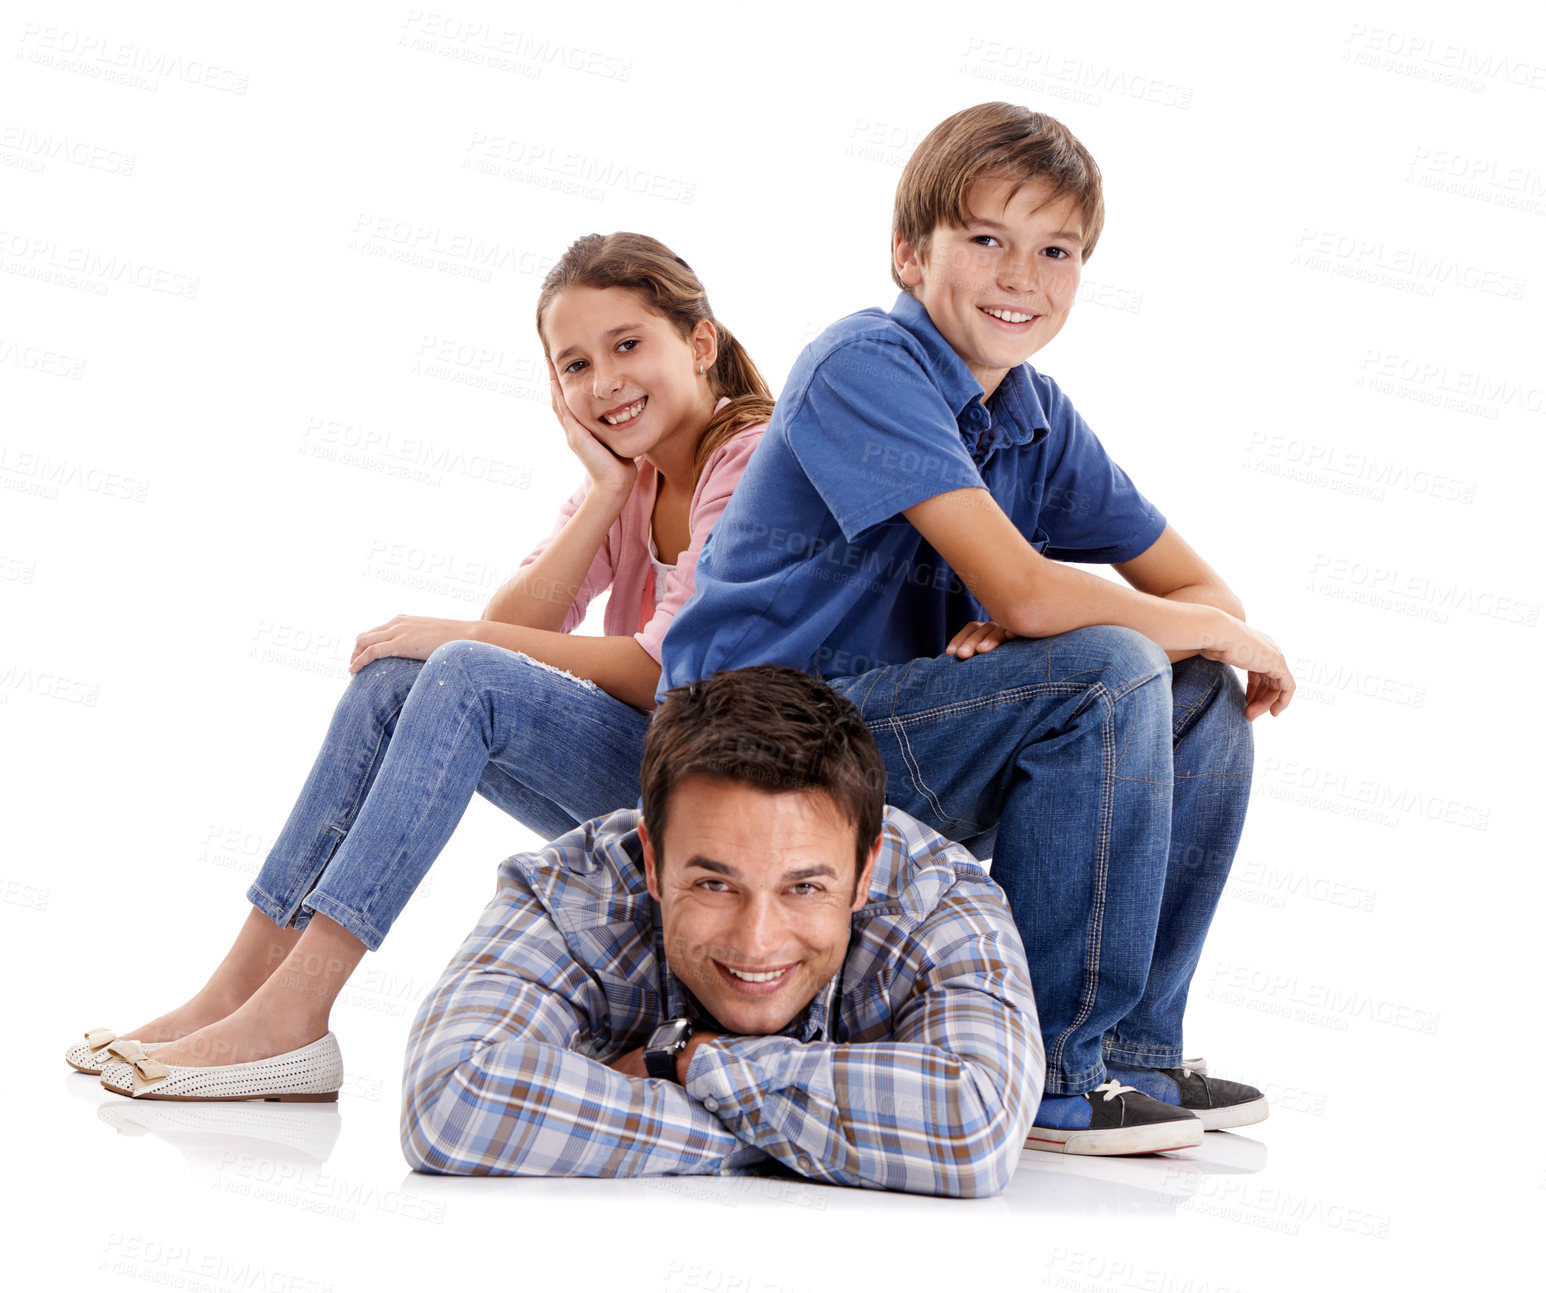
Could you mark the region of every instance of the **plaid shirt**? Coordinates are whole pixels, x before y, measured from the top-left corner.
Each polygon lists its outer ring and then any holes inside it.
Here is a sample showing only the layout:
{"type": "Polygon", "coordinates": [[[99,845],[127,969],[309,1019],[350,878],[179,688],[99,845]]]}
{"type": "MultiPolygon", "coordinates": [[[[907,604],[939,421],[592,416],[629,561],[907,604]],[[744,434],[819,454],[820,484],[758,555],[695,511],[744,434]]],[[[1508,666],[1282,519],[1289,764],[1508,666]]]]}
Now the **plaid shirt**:
{"type": "Polygon", "coordinates": [[[452,1174],[612,1176],[744,1173],[772,1159],[816,1181],[958,1196],[991,1196],[1010,1179],[1042,1092],[1044,1055],[1024,952],[1004,896],[971,855],[901,812],[888,807],[868,904],[854,915],[848,954],[840,972],[778,1036],[721,1036],[698,1045],[683,1086],[667,1080],[629,1078],[605,1062],[643,1044],[660,1021],[701,1012],[664,961],[657,905],[647,892],[633,809],[592,820],[536,852],[514,856],[501,865],[497,895],[417,1014],[407,1051],[401,1135],[406,1156],[416,1170],[452,1174]]]}

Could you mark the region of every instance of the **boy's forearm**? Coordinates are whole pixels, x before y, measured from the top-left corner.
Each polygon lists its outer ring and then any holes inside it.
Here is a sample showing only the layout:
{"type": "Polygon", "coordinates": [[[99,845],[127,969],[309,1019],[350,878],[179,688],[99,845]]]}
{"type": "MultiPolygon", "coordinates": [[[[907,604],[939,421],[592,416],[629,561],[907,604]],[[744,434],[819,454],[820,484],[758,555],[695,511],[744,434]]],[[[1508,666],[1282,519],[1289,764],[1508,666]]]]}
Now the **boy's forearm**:
{"type": "MultiPolygon", "coordinates": [[[[1201,583],[1176,589],[1162,595],[1167,600],[1214,607],[1240,620],[1245,621],[1244,603],[1224,584],[1201,583]]],[[[1166,654],[1172,663],[1188,658],[1198,653],[1196,648],[1167,650],[1166,654]]]]}
{"type": "Polygon", "coordinates": [[[1019,589],[1002,615],[990,604],[984,603],[994,619],[1023,637],[1045,637],[1095,625],[1113,625],[1138,631],[1167,651],[1190,654],[1230,637],[1238,619],[1214,600],[1199,596],[1182,596],[1195,590],[1182,588],[1164,597],[1153,596],[1061,563],[1045,562],[1033,587],[1019,589]]]}

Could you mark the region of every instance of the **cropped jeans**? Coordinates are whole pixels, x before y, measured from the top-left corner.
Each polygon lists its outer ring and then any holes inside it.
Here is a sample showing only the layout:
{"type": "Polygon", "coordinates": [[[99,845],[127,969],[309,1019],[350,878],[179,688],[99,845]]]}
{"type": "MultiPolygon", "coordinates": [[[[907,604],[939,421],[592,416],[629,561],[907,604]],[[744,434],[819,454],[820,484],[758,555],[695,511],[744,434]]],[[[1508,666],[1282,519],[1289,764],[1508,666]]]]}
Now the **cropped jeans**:
{"type": "Polygon", "coordinates": [[[1006,893],[1027,953],[1047,1058],[1046,1094],[1078,1094],[1104,1082],[1106,1061],[1140,1067],[1174,1067],[1182,1061],[1182,1021],[1190,982],[1240,838],[1250,787],[1254,745],[1240,684],[1229,667],[1195,656],[1174,665],[1150,640],[1128,629],[1097,625],[1042,639],[1014,639],[965,660],[940,655],[828,681],[856,705],[876,737],[887,765],[887,800],[991,862],[991,874],[1006,893]]]}
{"type": "Polygon", "coordinates": [[[602,814],[637,803],[643,742],[650,718],[591,683],[503,648],[459,640],[439,647],[425,662],[393,656],[374,661],[353,677],[341,699],[302,792],[247,896],[252,905],[280,926],[304,926],[312,914],[323,914],[374,951],[453,832],[475,790],[548,840],[602,814]]]}

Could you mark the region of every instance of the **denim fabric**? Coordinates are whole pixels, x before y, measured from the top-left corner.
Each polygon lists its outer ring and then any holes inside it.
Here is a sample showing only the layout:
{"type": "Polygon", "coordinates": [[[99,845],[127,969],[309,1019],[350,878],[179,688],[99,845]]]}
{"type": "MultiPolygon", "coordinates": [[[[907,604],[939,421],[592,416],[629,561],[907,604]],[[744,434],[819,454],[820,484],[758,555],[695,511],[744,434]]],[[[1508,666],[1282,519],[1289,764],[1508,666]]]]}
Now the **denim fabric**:
{"type": "Polygon", "coordinates": [[[424,662],[391,656],[373,662],[354,676],[340,701],[319,754],[285,826],[246,897],[280,926],[303,926],[314,912],[328,916],[374,951],[453,832],[475,790],[549,840],[596,816],[637,803],[643,740],[650,718],[592,684],[503,648],[463,640],[440,647],[424,662]]]}
{"type": "Polygon", "coordinates": [[[1017,639],[964,661],[941,655],[829,681],[858,706],[879,744],[888,768],[888,801],[992,862],[992,876],[1005,891],[1026,949],[1046,1050],[1048,1095],[1086,1092],[1105,1079],[1105,1057],[1167,1068],[1179,1063],[1186,992],[1239,837],[1249,792],[1252,746],[1240,685],[1228,667],[1194,657],[1172,668],[1160,648],[1132,630],[1098,625],[1043,639],[1017,639]]]}

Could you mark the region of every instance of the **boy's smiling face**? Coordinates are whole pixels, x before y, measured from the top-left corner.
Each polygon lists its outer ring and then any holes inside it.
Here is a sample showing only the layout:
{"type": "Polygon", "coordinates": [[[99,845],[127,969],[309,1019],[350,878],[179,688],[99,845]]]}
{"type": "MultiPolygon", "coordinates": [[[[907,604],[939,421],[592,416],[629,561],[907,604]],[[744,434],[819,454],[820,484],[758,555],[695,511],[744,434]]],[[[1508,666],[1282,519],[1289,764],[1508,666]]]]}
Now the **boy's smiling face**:
{"type": "Polygon", "coordinates": [[[985,397],[994,391],[1009,369],[1022,363],[1053,339],[1065,323],[1077,292],[1082,260],[1082,219],[1072,195],[1049,203],[1052,187],[1046,179],[1027,182],[1011,195],[1012,180],[986,177],[974,183],[967,197],[968,224],[962,229],[940,223],[932,233],[927,251],[920,256],[917,246],[898,235],[893,249],[897,271],[943,336],[982,385],[985,397]]]}

